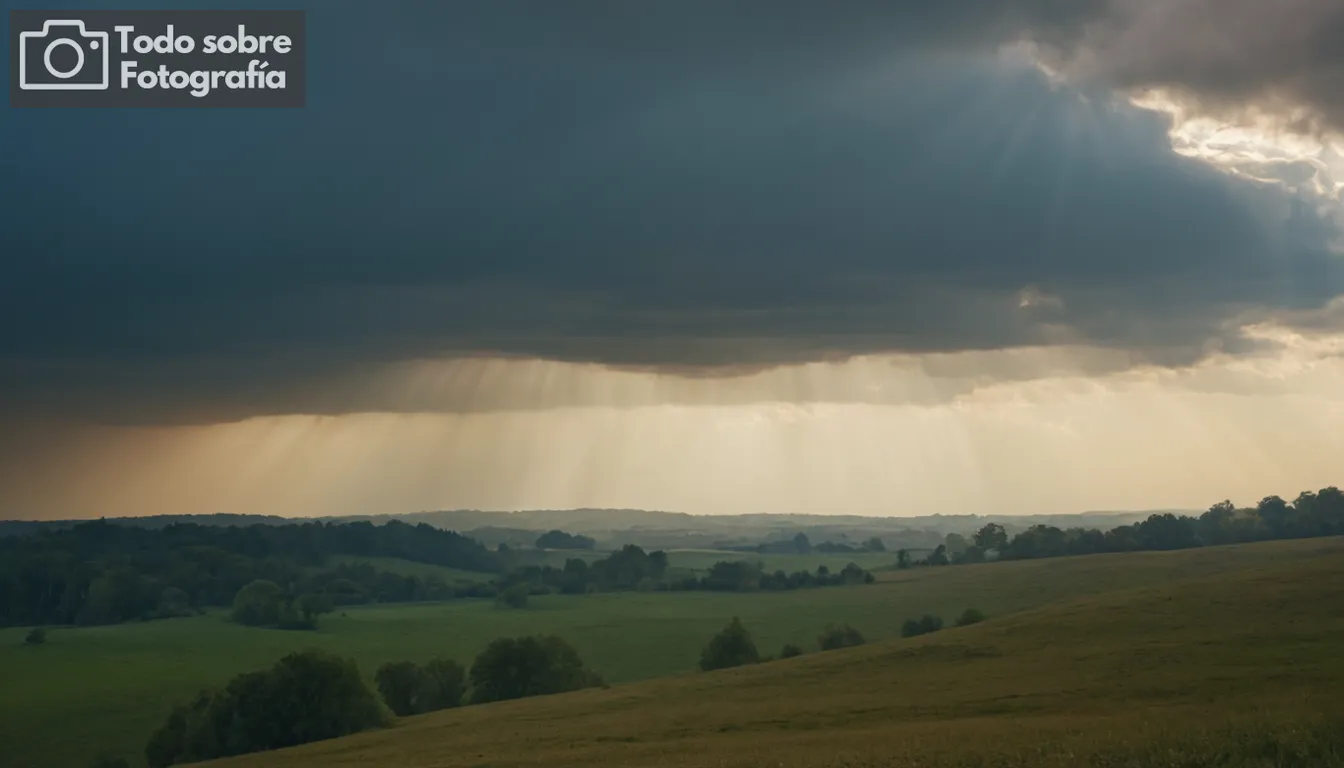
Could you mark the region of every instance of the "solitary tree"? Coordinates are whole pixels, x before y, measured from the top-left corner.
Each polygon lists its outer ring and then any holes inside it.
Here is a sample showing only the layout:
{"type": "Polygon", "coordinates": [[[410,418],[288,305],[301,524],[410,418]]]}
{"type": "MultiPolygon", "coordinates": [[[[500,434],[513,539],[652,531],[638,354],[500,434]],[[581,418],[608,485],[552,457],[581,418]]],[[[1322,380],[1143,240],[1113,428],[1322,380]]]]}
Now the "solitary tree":
{"type": "Polygon", "coordinates": [[[949,565],[950,561],[947,552],[947,547],[943,544],[939,544],[929,556],[927,560],[928,564],[934,566],[949,565]]]}
{"type": "Polygon", "coordinates": [[[1007,546],[1008,542],[1007,532],[1002,525],[995,523],[988,523],[973,535],[974,546],[984,551],[995,550],[1001,550],[1007,546]]]}
{"type": "Polygon", "coordinates": [[[758,651],[749,633],[745,628],[738,617],[734,617],[728,625],[711,639],[702,652],[700,662],[701,669],[708,671],[756,663],[761,660],[758,651]]]}

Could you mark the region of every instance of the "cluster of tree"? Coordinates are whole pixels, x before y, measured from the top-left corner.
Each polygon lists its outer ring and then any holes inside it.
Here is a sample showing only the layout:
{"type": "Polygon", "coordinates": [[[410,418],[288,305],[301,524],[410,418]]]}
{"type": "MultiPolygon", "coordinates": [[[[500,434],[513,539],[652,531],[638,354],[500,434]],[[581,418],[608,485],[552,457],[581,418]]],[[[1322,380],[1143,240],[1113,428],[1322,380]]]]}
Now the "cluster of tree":
{"type": "Polygon", "coordinates": [[[145,752],[146,762],[153,768],[279,748],[343,736],[383,724],[387,721],[377,699],[366,685],[353,661],[312,649],[288,655],[270,669],[239,675],[221,690],[203,692],[187,704],[176,707],[150,739],[145,752]]]}
{"type": "Polygon", "coordinates": [[[101,624],[184,615],[204,606],[230,606],[240,587],[260,579],[289,587],[306,579],[351,582],[330,590],[317,586],[303,590],[347,595],[353,601],[380,599],[440,599],[452,594],[442,583],[379,572],[369,567],[340,565],[324,576],[311,575],[333,555],[389,556],[471,570],[500,573],[506,570],[505,559],[468,538],[422,524],[312,523],[286,525],[255,525],[245,528],[179,524],[150,528],[96,521],[68,528],[0,539],[0,626],[30,624],[101,624]]]}
{"type": "Polygon", "coordinates": [[[1278,496],[1268,496],[1253,507],[1237,508],[1229,501],[1218,502],[1197,518],[1169,513],[1153,514],[1143,521],[1106,530],[1035,525],[1010,537],[1003,526],[993,522],[982,527],[969,539],[952,533],[924,559],[914,560],[906,550],[898,551],[897,566],[941,565],[982,562],[989,559],[1029,559],[1075,555],[1145,551],[1163,551],[1269,540],[1344,535],[1344,492],[1335,486],[1317,492],[1301,492],[1291,504],[1278,496]]]}
{"type": "Polygon", "coordinates": [[[646,552],[637,545],[628,545],[604,558],[589,562],[580,558],[567,559],[563,568],[547,566],[532,566],[516,569],[497,582],[501,594],[520,584],[542,591],[557,591],[567,595],[601,591],[626,591],[640,589],[650,589],[664,581],[668,568],[667,554],[662,551],[646,552]]]}
{"type": "Polygon", "coordinates": [[[822,651],[826,651],[863,645],[866,641],[860,632],[847,624],[840,625],[828,624],[818,639],[818,645],[822,651]]]}
{"type": "MultiPolygon", "coordinates": [[[[936,632],[942,629],[944,625],[943,619],[938,615],[926,614],[917,619],[912,618],[905,621],[902,626],[902,636],[907,638],[936,632]]],[[[979,609],[968,608],[955,620],[955,626],[961,627],[985,621],[986,617],[979,609]]]]}
{"type": "MultiPolygon", "coordinates": [[[[388,723],[377,697],[367,688],[354,662],[322,651],[310,650],[287,655],[270,669],[238,675],[223,689],[203,692],[188,703],[176,707],[150,739],[144,755],[149,766],[155,768],[279,748],[338,737],[388,723]]],[[[470,702],[481,703],[564,692],[604,685],[601,677],[585,666],[574,648],[557,636],[498,638],[479,654],[468,673],[454,661],[436,658],[422,664],[406,661],[384,663],[375,674],[376,686],[389,710],[401,717],[461,706],[466,698],[468,676],[471,684],[470,702]]],[[[109,764],[120,764],[119,759],[108,757],[109,764]]]]}
{"type": "Polygon", "coordinates": [[[257,579],[241,588],[235,597],[232,608],[231,618],[234,622],[248,626],[269,626],[284,629],[306,630],[316,628],[317,617],[334,609],[335,603],[331,594],[320,592],[307,592],[297,593],[287,592],[274,582],[257,579]]]}
{"type": "Polygon", "coordinates": [[[576,650],[567,642],[556,636],[530,636],[515,638],[503,638],[493,641],[476,658],[469,673],[472,703],[485,703],[534,696],[555,694],[604,685],[602,678],[584,664],[576,650]]]}
{"type": "MultiPolygon", "coordinates": [[[[586,666],[573,646],[557,636],[530,636],[515,638],[501,638],[492,642],[476,657],[469,674],[471,689],[470,702],[475,704],[565,692],[604,685],[602,678],[586,666]]],[[[374,678],[387,706],[397,715],[406,716],[459,706],[464,700],[468,675],[459,664],[448,660],[435,659],[421,665],[406,661],[388,663],[379,668],[374,678]]]]}
{"type": "Polygon", "coordinates": [[[574,535],[558,530],[552,530],[536,538],[535,547],[539,549],[582,550],[593,550],[597,544],[593,538],[582,535],[574,535]]]}
{"type": "Polygon", "coordinates": [[[465,690],[465,670],[454,661],[436,658],[421,665],[410,661],[389,662],[379,667],[375,675],[375,681],[378,689],[389,709],[398,716],[408,716],[460,706],[465,690]]]}
{"type": "MultiPolygon", "coordinates": [[[[753,639],[738,617],[733,617],[727,626],[712,637],[702,651],[699,664],[701,670],[710,671],[772,661],[773,657],[761,656],[753,639]]],[[[822,651],[826,651],[863,645],[866,641],[860,632],[848,624],[827,624],[816,642],[822,651]]],[[[795,644],[785,644],[777,657],[783,659],[802,655],[803,650],[795,644]]]]}

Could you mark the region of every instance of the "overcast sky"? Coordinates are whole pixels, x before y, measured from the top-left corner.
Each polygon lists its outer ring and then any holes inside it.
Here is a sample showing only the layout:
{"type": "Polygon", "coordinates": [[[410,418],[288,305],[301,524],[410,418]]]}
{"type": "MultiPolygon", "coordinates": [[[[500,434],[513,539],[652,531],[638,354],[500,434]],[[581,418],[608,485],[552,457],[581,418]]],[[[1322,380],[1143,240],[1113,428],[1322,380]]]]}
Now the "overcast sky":
{"type": "Polygon", "coordinates": [[[1344,482],[1344,4],[1334,0],[1055,0],[678,2],[330,2],[309,9],[308,107],[300,110],[6,110],[0,131],[0,518],[215,512],[306,514],[386,513],[445,508],[640,507],[695,512],[1022,513],[1243,503],[1344,482]]]}

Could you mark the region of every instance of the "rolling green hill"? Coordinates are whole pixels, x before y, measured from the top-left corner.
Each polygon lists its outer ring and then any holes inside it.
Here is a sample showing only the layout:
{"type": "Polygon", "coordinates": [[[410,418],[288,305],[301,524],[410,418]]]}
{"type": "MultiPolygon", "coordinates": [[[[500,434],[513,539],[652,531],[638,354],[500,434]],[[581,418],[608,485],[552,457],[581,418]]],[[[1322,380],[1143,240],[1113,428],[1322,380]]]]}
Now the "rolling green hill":
{"type": "Polygon", "coordinates": [[[392,729],[209,764],[225,768],[312,768],[334,766],[478,767],[703,766],[963,767],[1170,766],[1174,767],[1344,766],[1344,559],[1337,550],[1326,557],[1285,557],[1281,563],[1064,602],[966,628],[716,673],[684,675],[640,684],[453,710],[404,720],[392,729]]]}
{"type": "MultiPolygon", "coordinates": [[[[1165,553],[1138,553],[886,572],[878,584],[772,593],[627,593],[536,598],[523,610],[500,610],[487,601],[367,606],[324,617],[315,633],[249,628],[228,623],[219,612],[199,617],[99,627],[53,629],[45,646],[24,647],[20,627],[0,632],[0,765],[80,768],[103,750],[139,760],[145,742],[172,706],[204,687],[222,684],[238,673],[266,667],[287,652],[315,646],[355,658],[367,677],[385,661],[446,656],[467,664],[494,637],[555,632],[573,643],[592,667],[616,684],[687,672],[694,668],[701,646],[734,615],[741,616],[765,653],[775,653],[786,641],[814,649],[816,635],[827,621],[850,622],[872,641],[897,638],[903,619],[930,611],[950,619],[967,607],[977,607],[996,619],[985,626],[1010,626],[1003,617],[1063,600],[1143,587],[1159,588],[1182,580],[1256,573],[1267,567],[1299,568],[1302,580],[1324,565],[1344,562],[1344,538],[1269,543],[1165,553]]],[[[1250,608],[1237,614],[1240,623],[1258,627],[1260,614],[1250,608]]],[[[718,678],[695,676],[695,686],[718,678]]],[[[807,697],[806,688],[788,695],[807,697]]]]}

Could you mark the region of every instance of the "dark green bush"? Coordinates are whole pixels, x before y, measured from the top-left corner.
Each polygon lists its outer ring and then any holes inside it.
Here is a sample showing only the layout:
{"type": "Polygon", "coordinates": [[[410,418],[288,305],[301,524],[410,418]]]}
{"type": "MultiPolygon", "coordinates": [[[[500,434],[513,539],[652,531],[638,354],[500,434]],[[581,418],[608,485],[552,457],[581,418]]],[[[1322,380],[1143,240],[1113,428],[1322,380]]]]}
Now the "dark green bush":
{"type": "Polygon", "coordinates": [[[526,583],[520,583],[511,586],[500,592],[496,597],[496,604],[502,607],[518,609],[526,607],[529,598],[530,588],[526,583]]]}
{"type": "Polygon", "coordinates": [[[25,636],[24,643],[30,645],[40,645],[45,644],[47,637],[47,632],[45,628],[39,627],[33,627],[25,636]]]}
{"type": "Polygon", "coordinates": [[[934,615],[926,614],[919,619],[909,619],[904,622],[902,629],[902,636],[906,638],[927,634],[941,630],[943,626],[943,622],[941,618],[934,615]]]}
{"type": "Polygon", "coordinates": [[[857,646],[864,644],[865,640],[858,631],[846,623],[845,625],[827,625],[818,639],[819,647],[824,651],[857,646]]]}
{"type": "Polygon", "coordinates": [[[984,621],[986,618],[985,614],[977,609],[971,608],[967,608],[957,619],[955,623],[957,627],[966,626],[984,621]]]}
{"type": "Polygon", "coordinates": [[[799,646],[792,644],[785,644],[781,650],[779,656],[781,659],[797,657],[803,654],[802,650],[799,646]]]}

